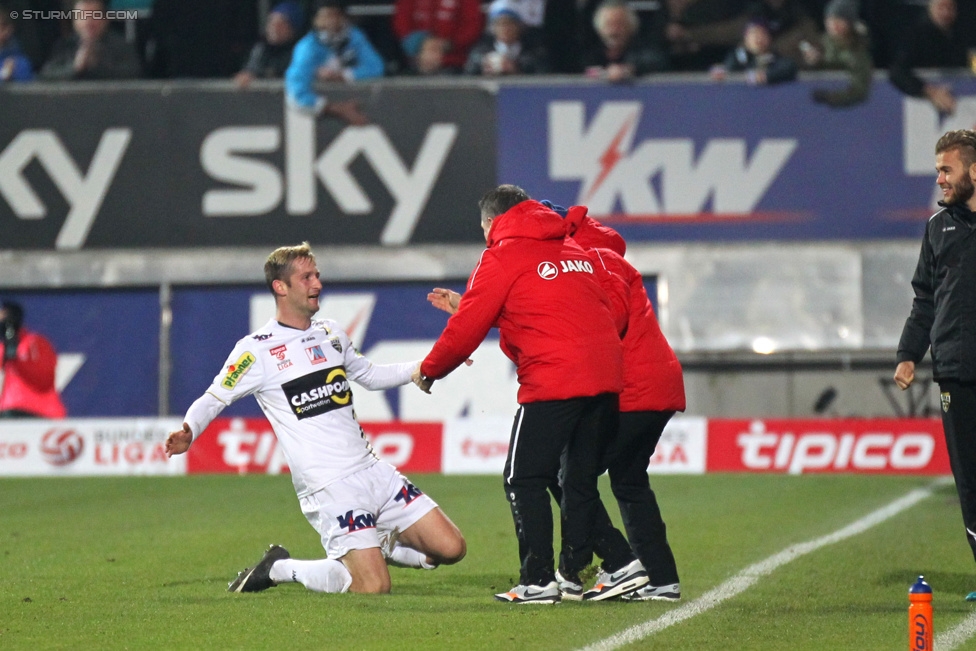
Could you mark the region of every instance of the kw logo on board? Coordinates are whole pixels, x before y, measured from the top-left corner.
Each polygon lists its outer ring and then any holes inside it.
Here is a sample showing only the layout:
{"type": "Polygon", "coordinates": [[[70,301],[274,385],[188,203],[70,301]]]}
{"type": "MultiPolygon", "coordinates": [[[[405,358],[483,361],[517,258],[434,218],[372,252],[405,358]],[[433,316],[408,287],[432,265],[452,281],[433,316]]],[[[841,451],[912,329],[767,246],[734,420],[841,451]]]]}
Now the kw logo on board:
{"type": "Polygon", "coordinates": [[[797,140],[788,138],[762,138],[749,156],[744,138],[711,138],[696,157],[696,142],[690,138],[649,139],[634,143],[643,108],[643,103],[632,101],[610,101],[602,103],[590,122],[585,124],[585,107],[582,101],[554,101],[549,104],[548,117],[549,153],[549,177],[555,181],[581,181],[576,203],[588,206],[592,215],[610,215],[618,204],[627,217],[696,216],[706,211],[710,204],[712,214],[736,216],[752,213],[798,146],[797,140]]]}

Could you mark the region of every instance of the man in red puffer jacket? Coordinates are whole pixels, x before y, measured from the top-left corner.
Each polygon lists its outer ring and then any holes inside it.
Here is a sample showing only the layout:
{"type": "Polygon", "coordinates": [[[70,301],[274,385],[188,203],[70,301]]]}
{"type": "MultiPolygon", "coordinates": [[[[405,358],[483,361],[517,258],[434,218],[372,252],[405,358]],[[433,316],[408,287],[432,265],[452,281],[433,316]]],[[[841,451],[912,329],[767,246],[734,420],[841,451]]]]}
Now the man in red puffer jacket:
{"type": "MultiPolygon", "coordinates": [[[[605,448],[617,429],[617,394],[623,388],[621,343],[615,327],[610,302],[597,280],[590,255],[565,236],[565,225],[559,215],[530,198],[520,187],[503,185],[487,193],[479,203],[487,247],[469,279],[466,292],[437,342],[420,367],[426,383],[445,376],[467,359],[494,325],[499,328],[501,349],[517,366],[519,407],[513,427],[504,476],[506,494],[512,509],[521,560],[520,584],[495,598],[512,603],[554,603],[562,599],[554,571],[552,512],[547,488],[556,481],[564,449],[562,517],[563,561],[576,573],[588,563],[590,530],[601,504],[597,487],[605,448]]],[[[599,600],[625,593],[647,583],[646,571],[625,544],[619,560],[615,559],[613,586],[584,598],[599,600]]]]}

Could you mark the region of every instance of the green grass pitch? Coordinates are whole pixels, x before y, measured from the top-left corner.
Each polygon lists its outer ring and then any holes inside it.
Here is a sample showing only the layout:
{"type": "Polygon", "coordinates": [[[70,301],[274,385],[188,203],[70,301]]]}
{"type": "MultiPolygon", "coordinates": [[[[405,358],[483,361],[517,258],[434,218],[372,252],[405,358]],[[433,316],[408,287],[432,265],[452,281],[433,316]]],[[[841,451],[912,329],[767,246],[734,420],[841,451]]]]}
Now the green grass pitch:
{"type": "MultiPolygon", "coordinates": [[[[441,649],[576,649],[663,614],[676,606],[662,603],[565,603],[553,606],[512,606],[493,601],[492,594],[516,583],[518,563],[512,522],[499,477],[415,475],[410,478],[442,505],[468,539],[468,557],[458,565],[429,572],[392,568],[393,594],[380,596],[314,594],[293,583],[255,594],[229,594],[225,587],[239,570],[256,561],[269,543],[281,543],[297,558],[318,558],[323,553],[317,536],[302,517],[288,476],[198,476],[171,478],[0,479],[0,649],[188,649],[192,648],[441,649]]],[[[907,589],[919,573],[933,585],[936,634],[958,624],[976,608],[962,599],[976,584],[972,555],[966,543],[954,489],[949,487],[865,533],[795,560],[721,605],[630,646],[643,649],[904,649],[907,637],[907,589]]],[[[653,477],[681,574],[685,604],[749,565],[794,544],[828,534],[918,487],[927,486],[932,479],[919,477],[721,475],[653,477]]]]}

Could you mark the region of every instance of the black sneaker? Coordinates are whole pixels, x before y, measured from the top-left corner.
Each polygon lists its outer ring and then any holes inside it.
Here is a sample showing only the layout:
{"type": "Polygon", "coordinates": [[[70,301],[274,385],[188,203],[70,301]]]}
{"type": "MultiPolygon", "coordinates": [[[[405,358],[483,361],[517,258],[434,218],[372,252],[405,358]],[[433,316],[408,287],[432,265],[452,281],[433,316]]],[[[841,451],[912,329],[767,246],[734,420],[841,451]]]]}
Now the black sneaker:
{"type": "Polygon", "coordinates": [[[271,545],[262,558],[253,568],[247,568],[238,574],[235,580],[228,585],[228,592],[256,592],[265,590],[276,585],[270,578],[270,572],[273,565],[276,561],[290,558],[289,552],[283,547],[276,545],[271,545]]]}

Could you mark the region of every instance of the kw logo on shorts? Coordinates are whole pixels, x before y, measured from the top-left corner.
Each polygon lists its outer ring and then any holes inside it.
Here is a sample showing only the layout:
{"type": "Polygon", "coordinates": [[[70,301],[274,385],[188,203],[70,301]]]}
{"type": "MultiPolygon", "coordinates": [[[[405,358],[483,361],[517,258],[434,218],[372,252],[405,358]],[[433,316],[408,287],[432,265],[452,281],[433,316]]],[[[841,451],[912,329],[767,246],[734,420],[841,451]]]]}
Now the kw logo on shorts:
{"type": "Polygon", "coordinates": [[[241,377],[248,372],[251,367],[255,363],[256,359],[250,352],[245,352],[236,362],[228,367],[228,372],[221,384],[225,388],[229,390],[234,388],[241,377]]]}
{"type": "Polygon", "coordinates": [[[351,405],[351,391],[344,367],[340,366],[314,372],[283,384],[282,388],[293,412],[300,420],[351,405]]]}
{"type": "Polygon", "coordinates": [[[423,494],[422,491],[410,482],[406,482],[405,486],[402,487],[394,500],[398,502],[403,502],[405,506],[409,505],[412,501],[423,494]]]}
{"type": "Polygon", "coordinates": [[[942,392],[940,395],[942,410],[947,413],[950,407],[951,397],[949,392],[942,392]]]}
{"type": "Polygon", "coordinates": [[[336,516],[341,529],[347,529],[347,533],[350,533],[370,528],[375,528],[375,518],[373,514],[368,513],[364,513],[354,516],[353,510],[349,510],[344,516],[336,516]]]}

